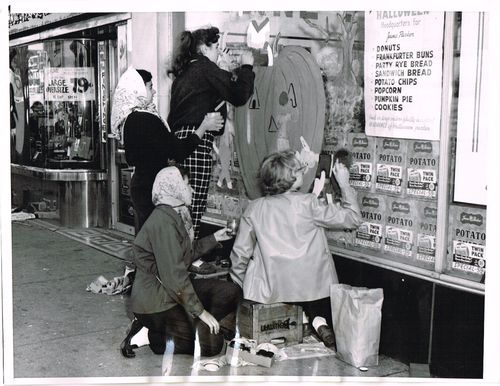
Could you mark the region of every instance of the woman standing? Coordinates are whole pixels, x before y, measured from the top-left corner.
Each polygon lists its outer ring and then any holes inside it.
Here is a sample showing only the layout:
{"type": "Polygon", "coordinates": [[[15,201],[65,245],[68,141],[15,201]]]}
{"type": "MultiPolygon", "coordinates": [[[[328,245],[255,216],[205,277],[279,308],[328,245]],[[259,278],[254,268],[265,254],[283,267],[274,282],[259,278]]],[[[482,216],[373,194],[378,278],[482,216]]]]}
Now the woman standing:
{"type": "Polygon", "coordinates": [[[223,121],[221,116],[200,117],[201,125],[182,139],[178,139],[171,131],[167,124],[158,113],[153,102],[154,92],[151,73],[145,70],[136,70],[130,67],[121,77],[114,93],[111,116],[111,125],[114,136],[124,142],[126,160],[129,165],[136,167],[131,182],[131,197],[135,212],[135,233],[136,235],[154,208],[151,199],[151,191],[156,174],[163,168],[174,162],[181,162],[202,143],[201,139],[207,130],[218,132],[222,127],[223,121]]]}
{"type": "Polygon", "coordinates": [[[235,311],[241,296],[241,291],[237,285],[231,282],[217,279],[190,279],[188,268],[192,261],[216,247],[219,241],[228,240],[227,229],[223,228],[213,234],[195,241],[190,215],[187,207],[191,204],[192,192],[187,175],[182,168],[173,166],[162,169],[157,175],[153,185],[152,196],[155,208],[134,241],[134,258],[137,269],[131,296],[131,308],[136,317],[127,336],[120,347],[124,357],[135,357],[133,349],[148,344],[155,354],[164,354],[167,341],[173,342],[174,348],[173,353],[194,354],[195,338],[197,332],[202,356],[214,356],[222,350],[224,336],[219,321],[229,314],[235,311]]]}
{"type": "MultiPolygon", "coordinates": [[[[173,82],[168,122],[178,138],[185,138],[198,128],[205,114],[219,110],[225,120],[227,115],[224,100],[236,106],[245,105],[253,92],[253,86],[255,75],[252,70],[253,58],[251,52],[245,52],[241,57],[241,66],[233,72],[226,71],[218,67],[217,62],[219,51],[219,30],[215,27],[204,29],[199,29],[192,32],[186,31],[181,33],[172,67],[168,72],[175,77],[173,82]]],[[[211,154],[215,135],[221,135],[223,130],[216,132],[207,131],[203,137],[202,142],[191,156],[186,158],[183,165],[189,169],[191,181],[194,191],[191,211],[195,232],[195,238],[198,237],[200,220],[206,208],[209,181],[212,171],[213,162],[211,154]]]]}

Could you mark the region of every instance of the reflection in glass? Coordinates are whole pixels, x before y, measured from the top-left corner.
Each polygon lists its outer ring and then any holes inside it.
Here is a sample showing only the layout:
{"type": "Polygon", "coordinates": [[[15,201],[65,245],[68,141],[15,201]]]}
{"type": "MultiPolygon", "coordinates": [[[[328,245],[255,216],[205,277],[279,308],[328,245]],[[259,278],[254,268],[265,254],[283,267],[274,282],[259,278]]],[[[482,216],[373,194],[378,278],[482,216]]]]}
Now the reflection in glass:
{"type": "Polygon", "coordinates": [[[10,77],[11,81],[11,105],[12,161],[21,164],[52,168],[91,168],[97,166],[99,157],[97,113],[96,61],[96,43],[88,39],[67,40],[52,40],[11,49],[10,77]]]}

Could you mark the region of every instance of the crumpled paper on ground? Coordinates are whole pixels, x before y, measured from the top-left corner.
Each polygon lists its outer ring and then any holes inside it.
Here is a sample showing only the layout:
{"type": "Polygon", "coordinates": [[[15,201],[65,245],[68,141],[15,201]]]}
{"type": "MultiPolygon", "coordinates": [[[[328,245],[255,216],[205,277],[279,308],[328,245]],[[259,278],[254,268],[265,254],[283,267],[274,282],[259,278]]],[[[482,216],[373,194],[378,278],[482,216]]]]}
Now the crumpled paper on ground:
{"type": "MultiPolygon", "coordinates": [[[[233,339],[233,341],[250,348],[254,353],[261,349],[275,353],[275,360],[279,361],[300,359],[325,356],[336,355],[335,351],[325,346],[323,342],[318,341],[314,336],[309,336],[304,338],[304,342],[302,343],[284,347],[279,349],[274,345],[270,343],[262,343],[258,345],[255,340],[242,337],[233,339]]],[[[217,371],[224,366],[229,365],[233,367],[252,366],[256,366],[256,364],[242,360],[239,356],[234,356],[229,361],[225,354],[218,357],[200,360],[194,363],[191,367],[196,371],[200,370],[217,371]]]]}
{"type": "Polygon", "coordinates": [[[331,349],[326,347],[323,342],[318,341],[313,335],[304,338],[303,343],[298,344],[281,348],[275,356],[275,360],[279,361],[301,359],[308,358],[326,356],[334,355],[337,353],[331,349]]]}
{"type": "Polygon", "coordinates": [[[192,368],[197,371],[202,370],[213,371],[217,371],[222,367],[227,365],[228,363],[226,358],[224,354],[220,356],[215,358],[211,358],[197,361],[193,363],[192,368]]]}
{"type": "Polygon", "coordinates": [[[131,288],[132,284],[131,278],[128,276],[135,270],[128,267],[126,267],[125,272],[123,276],[115,277],[111,280],[108,280],[102,275],[97,278],[87,286],[86,290],[93,293],[103,293],[109,295],[113,295],[126,293],[131,288]]]}
{"type": "Polygon", "coordinates": [[[224,366],[229,365],[232,367],[256,366],[256,364],[242,360],[240,357],[231,358],[231,360],[229,363],[225,354],[219,357],[206,359],[195,362],[192,366],[193,369],[197,371],[200,370],[217,371],[224,366]]]}
{"type": "MultiPolygon", "coordinates": [[[[197,371],[199,370],[218,371],[222,367],[228,365],[232,367],[253,366],[257,366],[257,364],[243,360],[238,356],[233,356],[229,361],[225,354],[215,358],[210,358],[198,361],[193,364],[192,368],[197,371]]],[[[255,353],[261,349],[274,352],[276,356],[279,350],[275,345],[268,343],[257,344],[255,340],[242,337],[238,338],[234,338],[232,341],[238,344],[247,346],[255,353]]]]}

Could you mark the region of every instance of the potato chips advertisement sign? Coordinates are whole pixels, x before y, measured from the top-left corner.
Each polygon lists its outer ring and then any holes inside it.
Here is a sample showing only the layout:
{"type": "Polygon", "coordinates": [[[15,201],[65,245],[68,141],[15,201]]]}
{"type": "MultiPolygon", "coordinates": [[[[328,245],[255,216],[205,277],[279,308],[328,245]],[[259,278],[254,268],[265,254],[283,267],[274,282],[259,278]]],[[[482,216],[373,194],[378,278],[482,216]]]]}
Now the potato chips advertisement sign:
{"type": "Polygon", "coordinates": [[[451,205],[449,213],[448,260],[448,267],[455,273],[461,273],[467,279],[479,280],[486,270],[486,261],[484,252],[486,244],[486,209],[471,206],[451,205]]]}
{"type": "Polygon", "coordinates": [[[356,246],[379,250],[382,248],[383,234],[384,224],[385,226],[384,215],[386,212],[385,203],[385,199],[380,196],[365,194],[361,194],[358,196],[360,204],[362,218],[363,222],[355,232],[355,242],[356,246]]]}
{"type": "Polygon", "coordinates": [[[91,101],[95,100],[94,67],[67,67],[65,68],[44,68],[45,82],[44,90],[46,101],[91,101]]]}

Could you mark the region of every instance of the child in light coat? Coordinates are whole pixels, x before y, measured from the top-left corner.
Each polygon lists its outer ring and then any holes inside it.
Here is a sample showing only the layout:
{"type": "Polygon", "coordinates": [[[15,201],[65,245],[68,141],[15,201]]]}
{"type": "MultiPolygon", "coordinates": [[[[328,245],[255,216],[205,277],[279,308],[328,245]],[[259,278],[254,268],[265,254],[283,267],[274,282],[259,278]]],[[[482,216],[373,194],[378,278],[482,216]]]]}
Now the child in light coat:
{"type": "Polygon", "coordinates": [[[329,347],[336,346],[332,326],[330,298],[330,285],[338,283],[338,279],[333,258],[328,246],[325,229],[337,230],[356,229],[361,223],[361,215],[355,191],[349,184],[349,172],[343,164],[337,161],[332,169],[341,189],[341,202],[329,204],[319,201],[317,194],[298,192],[303,182],[303,174],[305,167],[291,149],[271,154],[263,162],[260,169],[260,179],[263,189],[264,196],[250,202],[241,219],[238,233],[231,254],[232,267],[230,273],[232,280],[242,287],[244,298],[266,304],[281,302],[292,303],[302,306],[306,314],[322,340],[329,347]]]}

